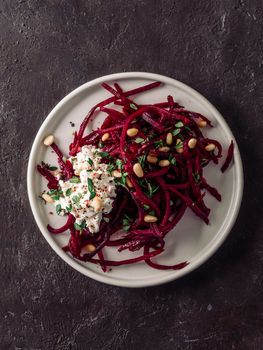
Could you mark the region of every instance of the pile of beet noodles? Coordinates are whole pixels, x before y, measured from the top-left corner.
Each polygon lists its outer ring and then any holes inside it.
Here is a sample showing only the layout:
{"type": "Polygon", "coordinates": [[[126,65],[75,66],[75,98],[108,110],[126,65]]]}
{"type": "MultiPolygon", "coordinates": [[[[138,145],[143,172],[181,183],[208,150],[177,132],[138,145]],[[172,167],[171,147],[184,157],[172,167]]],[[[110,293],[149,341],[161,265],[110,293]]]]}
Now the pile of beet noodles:
{"type": "MultiPolygon", "coordinates": [[[[203,175],[203,168],[211,162],[217,164],[219,159],[222,155],[222,147],[217,140],[206,138],[200,128],[206,126],[213,127],[211,123],[205,116],[185,109],[168,96],[167,101],[155,104],[139,105],[128,97],[160,86],[161,82],[155,82],[126,92],[116,83],[112,87],[105,83],[101,85],[113,95],[93,107],[83,121],[70,146],[70,155],[74,157],[83,145],[92,145],[101,150],[103,156],[102,161],[111,165],[111,171],[116,168],[122,174],[122,178],[117,180],[117,195],[113,209],[110,214],[106,215],[108,222],[102,220],[99,233],[91,234],[87,228],[80,231],[74,228],[75,217],[69,213],[66,225],[56,229],[48,225],[48,229],[51,233],[56,234],[69,230],[70,238],[67,246],[62,249],[71,253],[77,259],[101,265],[102,269],[106,272],[108,266],[118,266],[143,261],[151,267],[162,270],[169,269],[181,269],[189,263],[185,262],[171,266],[167,266],[156,263],[152,259],[164,251],[166,234],[174,228],[183,216],[187,207],[208,225],[210,209],[204,204],[205,189],[220,202],[222,197],[215,188],[208,184],[203,175]],[[107,260],[104,256],[104,250],[106,246],[117,247],[119,251],[127,250],[132,251],[143,249],[143,254],[139,257],[118,261],[107,260]],[[106,117],[101,127],[84,137],[85,129],[92,118],[96,117],[98,110],[105,113],[106,117]],[[169,160],[169,166],[160,167],[158,162],[154,164],[146,161],[149,154],[159,160],[169,160]],[[134,173],[133,164],[140,162],[144,175],[140,178],[134,173]],[[129,224],[127,232],[123,231],[121,238],[114,238],[116,232],[122,230],[124,221],[129,224]],[[135,138],[127,136],[127,130],[131,128],[135,128],[139,130],[135,138]],[[153,215],[159,219],[155,222],[151,223],[143,221],[146,215],[153,215]],[[87,244],[91,244],[97,248],[93,252],[83,253],[83,249],[87,244]],[[166,139],[168,132],[173,134],[173,143],[167,147],[166,139]],[[193,138],[197,139],[196,147],[190,148],[188,142],[193,138]],[[111,136],[104,142],[100,141],[105,133],[111,136]],[[206,150],[206,146],[211,144],[215,146],[213,151],[206,150]],[[105,107],[110,104],[121,106],[117,109],[105,107]]],[[[64,179],[68,181],[74,174],[72,164],[67,160],[54,142],[51,146],[58,157],[58,162],[64,179]]],[[[54,190],[59,189],[58,181],[52,174],[46,165],[42,164],[37,166],[38,171],[47,179],[49,189],[54,190]]],[[[221,169],[223,173],[229,165],[233,157],[233,149],[234,145],[232,140],[226,159],[221,169]]]]}

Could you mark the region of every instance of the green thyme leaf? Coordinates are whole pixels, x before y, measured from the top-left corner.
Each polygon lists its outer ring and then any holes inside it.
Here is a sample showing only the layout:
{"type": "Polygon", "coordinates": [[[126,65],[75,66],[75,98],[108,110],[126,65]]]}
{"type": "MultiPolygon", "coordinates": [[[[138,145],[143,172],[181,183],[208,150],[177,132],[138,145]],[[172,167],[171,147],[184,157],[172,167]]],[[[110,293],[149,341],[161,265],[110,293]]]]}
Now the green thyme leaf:
{"type": "Polygon", "coordinates": [[[154,186],[152,189],[152,193],[154,194],[158,191],[159,187],[160,186],[154,186]]]}
{"type": "Polygon", "coordinates": [[[180,133],[180,129],[176,129],[172,131],[172,135],[175,136],[179,134],[180,133]]]}
{"type": "Polygon", "coordinates": [[[123,173],[122,174],[122,175],[120,179],[121,185],[122,183],[125,187],[126,183],[126,178],[128,174],[127,172],[123,173]]]}
{"type": "Polygon", "coordinates": [[[98,148],[103,148],[104,146],[103,142],[101,140],[98,145],[100,147],[98,148]]]}
{"type": "Polygon", "coordinates": [[[72,198],[72,199],[74,203],[78,203],[80,201],[81,195],[74,195],[72,198]]]}
{"type": "Polygon", "coordinates": [[[176,165],[176,161],[175,156],[174,158],[172,154],[170,154],[168,159],[172,165],[176,165]]]}
{"type": "Polygon", "coordinates": [[[112,174],[112,173],[115,167],[111,162],[109,165],[108,163],[107,171],[108,171],[111,176],[112,174]]]}
{"type": "Polygon", "coordinates": [[[71,188],[67,189],[65,193],[67,195],[65,196],[70,196],[71,192],[71,188]]]}
{"type": "Polygon", "coordinates": [[[163,140],[159,140],[155,142],[154,141],[154,146],[157,148],[161,146],[163,146],[163,140]]]}
{"type": "Polygon", "coordinates": [[[180,121],[176,123],[175,126],[176,128],[180,128],[184,126],[184,124],[180,121]]]}
{"type": "Polygon", "coordinates": [[[49,170],[54,171],[58,169],[56,166],[49,166],[49,170]]]}
{"type": "Polygon", "coordinates": [[[200,180],[200,174],[198,173],[192,173],[192,175],[196,183],[198,184],[200,180]]]}
{"type": "Polygon", "coordinates": [[[99,155],[102,157],[108,157],[109,155],[109,153],[107,152],[99,152],[99,155]]]}
{"type": "Polygon", "coordinates": [[[142,168],[144,167],[146,158],[146,154],[143,155],[139,157],[138,156],[138,160],[142,168]]]}
{"type": "Polygon", "coordinates": [[[67,208],[66,206],[66,210],[69,212],[73,211],[72,210],[72,205],[70,204],[67,208]]]}
{"type": "Polygon", "coordinates": [[[94,163],[93,163],[92,159],[88,158],[88,160],[87,160],[90,165],[93,166],[94,163]]]}
{"type": "Polygon", "coordinates": [[[124,217],[122,222],[123,228],[123,230],[128,231],[129,231],[131,224],[130,226],[131,222],[131,218],[126,214],[124,214],[124,217]]]}
{"type": "Polygon", "coordinates": [[[74,226],[74,228],[79,231],[83,230],[82,229],[81,226],[77,223],[75,221],[74,226]]]}
{"type": "Polygon", "coordinates": [[[51,195],[52,199],[56,201],[60,199],[60,196],[58,195],[52,195],[52,197],[51,195]]]}
{"type": "Polygon", "coordinates": [[[56,206],[56,213],[59,215],[62,209],[61,205],[59,204],[57,205],[56,206]]]}
{"type": "Polygon", "coordinates": [[[118,159],[116,161],[116,165],[118,169],[122,170],[123,166],[122,160],[118,159]]]}
{"type": "Polygon", "coordinates": [[[80,183],[80,178],[75,176],[74,176],[70,179],[70,183],[80,183]]]}
{"type": "Polygon", "coordinates": [[[96,195],[96,193],[93,182],[89,177],[88,179],[88,189],[90,193],[90,195],[89,200],[93,199],[96,195]]]}
{"type": "Polygon", "coordinates": [[[135,139],[135,141],[137,144],[140,143],[144,142],[144,139],[139,137],[135,139]]]}
{"type": "Polygon", "coordinates": [[[145,210],[147,210],[151,207],[148,205],[147,205],[144,204],[143,206],[145,210]]]}
{"type": "Polygon", "coordinates": [[[131,103],[130,104],[130,108],[136,110],[138,109],[135,104],[131,103]]]}
{"type": "Polygon", "coordinates": [[[191,132],[191,129],[187,126],[185,126],[184,129],[189,132],[191,132]]]}
{"type": "Polygon", "coordinates": [[[175,149],[178,149],[183,147],[183,142],[181,141],[179,142],[177,142],[179,143],[175,145],[175,149]]]}

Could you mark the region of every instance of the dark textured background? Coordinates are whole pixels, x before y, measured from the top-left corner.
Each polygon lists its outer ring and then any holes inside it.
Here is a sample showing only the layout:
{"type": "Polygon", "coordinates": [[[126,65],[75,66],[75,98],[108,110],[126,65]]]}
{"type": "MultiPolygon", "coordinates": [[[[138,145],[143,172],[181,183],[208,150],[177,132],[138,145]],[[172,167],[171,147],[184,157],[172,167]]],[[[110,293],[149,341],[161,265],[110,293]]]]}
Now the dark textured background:
{"type": "Polygon", "coordinates": [[[0,340],[0,349],[140,349],[263,349],[262,271],[263,249],[262,160],[263,156],[262,133],[263,129],[262,108],[262,61],[262,0],[183,1],[67,0],[0,0],[0,53],[1,185],[1,239],[0,340]],[[205,265],[181,280],[163,286],[136,290],[118,288],[100,284],[77,273],[55,255],[38,230],[29,207],[26,190],[26,171],[28,156],[35,134],[48,113],[61,98],[82,83],[105,74],[137,70],[155,72],[176,78],[199,90],[222,112],[237,138],[244,162],[245,180],[244,198],[238,221],[224,245],[205,265]]]}

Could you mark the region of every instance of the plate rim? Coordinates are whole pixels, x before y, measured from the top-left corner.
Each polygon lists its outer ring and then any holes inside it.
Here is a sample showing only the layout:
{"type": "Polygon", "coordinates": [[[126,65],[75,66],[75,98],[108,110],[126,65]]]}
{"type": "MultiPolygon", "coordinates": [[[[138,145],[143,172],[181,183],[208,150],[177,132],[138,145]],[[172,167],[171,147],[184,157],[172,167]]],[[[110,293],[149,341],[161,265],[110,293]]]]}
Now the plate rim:
{"type": "Polygon", "coordinates": [[[242,200],[244,183],[243,167],[238,145],[230,128],[223,117],[213,104],[207,100],[204,96],[194,89],[186,84],[173,78],[154,73],[134,71],[136,72],[125,72],[106,75],[87,82],[78,87],[68,94],[61,100],[56,105],[47,116],[41,125],[34,139],[30,153],[27,170],[27,191],[31,209],[35,220],[40,231],[53,250],[68,264],[73,268],[84,275],[97,281],[116,286],[135,288],[146,287],[163,284],[177,279],[195,270],[204,263],[216,252],[226,239],[236,221],[242,200]],[[184,90],[189,92],[211,110],[216,118],[228,132],[235,144],[235,151],[236,183],[236,195],[231,214],[225,226],[224,231],[218,238],[210,242],[209,246],[206,252],[196,260],[192,260],[191,263],[181,270],[171,270],[171,274],[155,278],[153,277],[147,280],[124,280],[110,277],[110,275],[102,275],[88,269],[63,251],[51,237],[46,228],[38,217],[35,194],[33,188],[33,178],[35,174],[35,161],[37,154],[39,144],[42,139],[42,134],[48,124],[56,114],[59,109],[78,94],[92,86],[103,83],[101,82],[117,79],[124,79],[133,78],[153,80],[158,80],[165,83],[169,83],[184,90]]]}

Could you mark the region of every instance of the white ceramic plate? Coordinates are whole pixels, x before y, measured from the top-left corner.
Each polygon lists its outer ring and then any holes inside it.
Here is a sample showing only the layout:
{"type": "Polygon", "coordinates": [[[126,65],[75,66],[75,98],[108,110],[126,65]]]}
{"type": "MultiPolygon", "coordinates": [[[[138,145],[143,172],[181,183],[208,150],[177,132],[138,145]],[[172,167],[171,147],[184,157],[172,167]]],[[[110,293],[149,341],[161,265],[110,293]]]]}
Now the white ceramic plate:
{"type": "MultiPolygon", "coordinates": [[[[36,171],[36,165],[42,161],[56,165],[56,156],[42,144],[42,140],[49,134],[54,134],[59,145],[66,155],[72,138],[72,132],[78,128],[81,122],[91,107],[103,99],[109,97],[109,93],[100,87],[101,82],[117,82],[126,90],[134,88],[157,80],[163,82],[162,86],[134,97],[138,103],[153,103],[165,100],[168,94],[172,95],[176,101],[188,109],[202,113],[212,120],[214,128],[208,128],[205,132],[209,137],[218,139],[222,144],[224,151],[224,160],[230,140],[235,138],[221,115],[204,97],[183,83],[167,77],[151,73],[133,72],[109,75],[96,79],[81,86],[65,97],[50,113],[40,128],[34,141],[29,160],[27,181],[30,204],[36,221],[40,230],[50,245],[60,257],[76,270],[98,281],[118,286],[133,287],[142,287],[160,284],[176,279],[194,270],[208,259],[220,246],[230,231],[237,217],[241,201],[243,189],[243,175],[242,164],[238,147],[235,141],[234,163],[223,175],[220,170],[220,166],[208,166],[205,171],[206,178],[211,185],[217,187],[223,198],[221,204],[207,193],[205,201],[211,209],[210,222],[208,226],[188,210],[176,228],[167,235],[165,251],[156,261],[165,264],[174,264],[188,260],[190,264],[181,270],[171,271],[162,271],[153,269],[142,263],[125,266],[115,267],[108,273],[103,273],[99,266],[75,260],[61,249],[68,241],[68,234],[52,235],[46,229],[47,222],[58,228],[66,219],[48,213],[55,210],[51,204],[44,205],[37,197],[46,187],[46,183],[36,171]],[[75,122],[75,127],[70,126],[70,122],[75,122]]],[[[111,248],[106,248],[107,259],[116,260],[125,259],[136,254],[125,252],[119,253],[111,248]]],[[[106,115],[101,113],[92,127],[99,126],[106,115]]]]}

